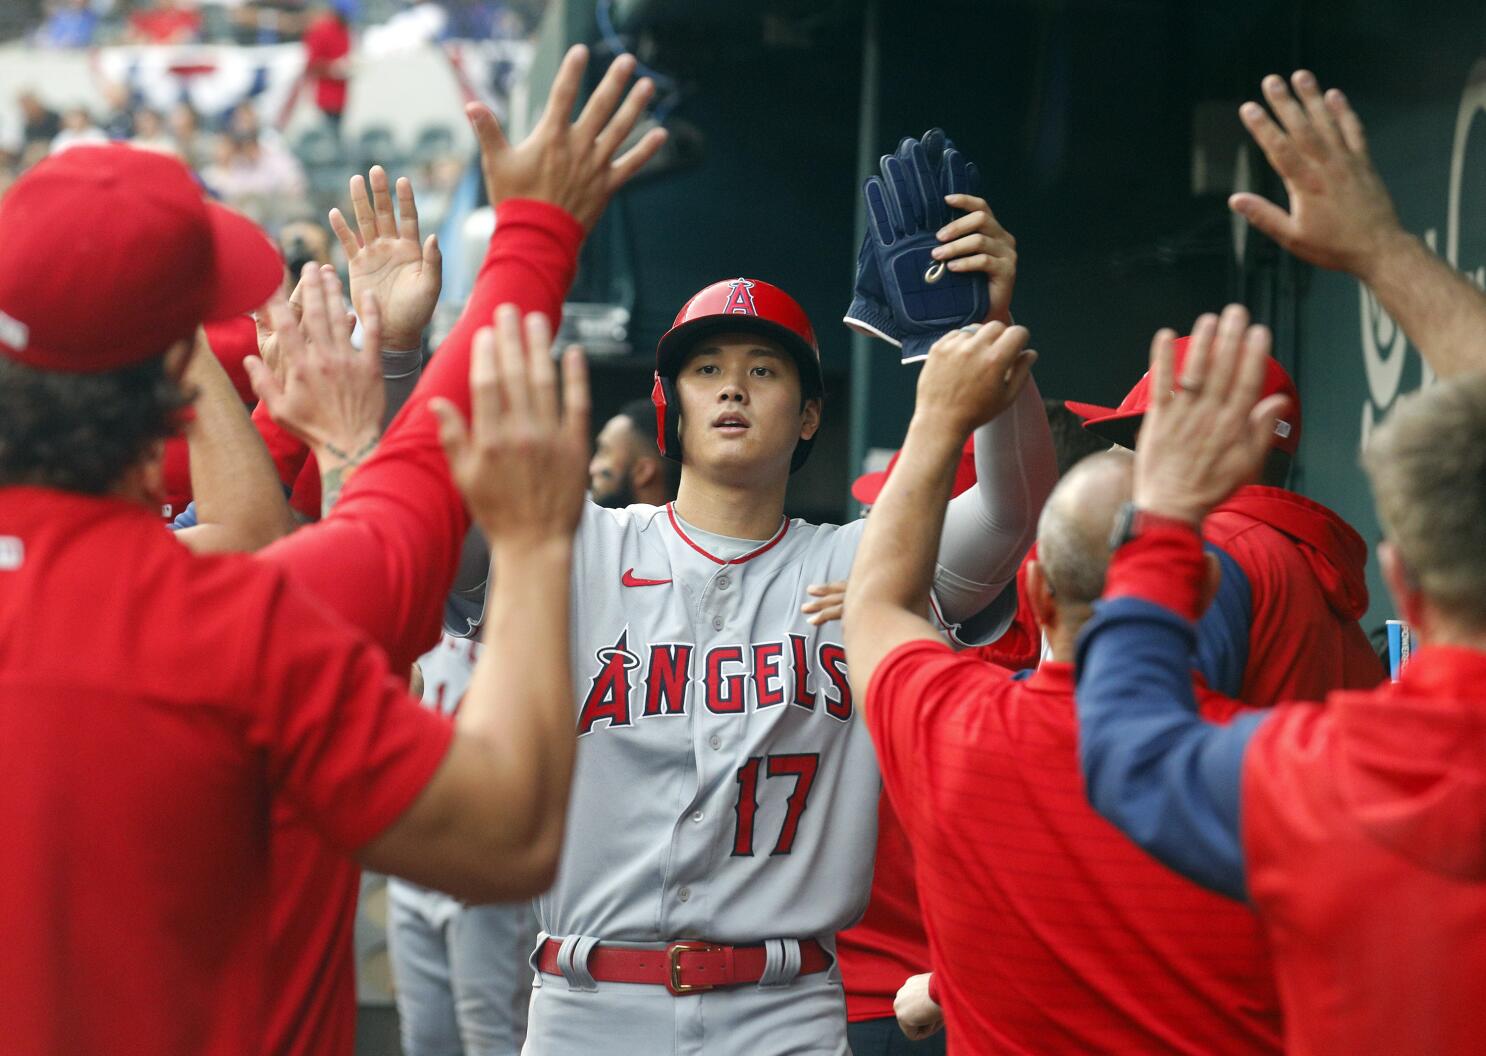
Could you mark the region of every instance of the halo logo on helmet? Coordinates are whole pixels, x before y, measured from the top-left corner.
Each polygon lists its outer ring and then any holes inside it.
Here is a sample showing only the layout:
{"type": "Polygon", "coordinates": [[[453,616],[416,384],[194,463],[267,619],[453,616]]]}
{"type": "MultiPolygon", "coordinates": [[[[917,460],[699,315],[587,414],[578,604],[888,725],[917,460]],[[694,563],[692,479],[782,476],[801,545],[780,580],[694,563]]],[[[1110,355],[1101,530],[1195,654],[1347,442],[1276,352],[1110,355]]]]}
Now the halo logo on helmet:
{"type": "Polygon", "coordinates": [[[741,277],[730,282],[730,292],[724,310],[725,314],[738,314],[758,317],[758,311],[751,292],[754,285],[752,281],[741,277]]]}
{"type": "MultiPolygon", "coordinates": [[[[798,366],[804,398],[824,399],[824,387],[818,346],[811,326],[802,306],[780,288],[764,281],[741,277],[712,283],[690,298],[676,316],[671,329],[659,339],[652,400],[657,412],[657,444],[663,456],[681,462],[679,402],[674,381],[687,351],[708,334],[738,331],[762,335],[782,345],[798,366]]],[[[804,465],[814,438],[799,440],[791,460],[791,473],[804,465]]]]}

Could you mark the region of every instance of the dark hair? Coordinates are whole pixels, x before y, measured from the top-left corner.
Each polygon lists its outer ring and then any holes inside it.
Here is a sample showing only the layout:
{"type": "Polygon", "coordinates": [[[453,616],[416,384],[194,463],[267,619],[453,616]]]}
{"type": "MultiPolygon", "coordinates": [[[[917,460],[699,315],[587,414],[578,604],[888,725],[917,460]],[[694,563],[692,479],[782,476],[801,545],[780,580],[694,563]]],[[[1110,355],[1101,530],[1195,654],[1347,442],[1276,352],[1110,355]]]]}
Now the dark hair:
{"type": "Polygon", "coordinates": [[[660,460],[662,476],[668,494],[674,495],[679,485],[680,464],[661,455],[657,439],[657,414],[653,403],[648,399],[636,399],[628,402],[621,407],[618,413],[630,422],[646,456],[660,460]]]}
{"type": "Polygon", "coordinates": [[[119,483],[126,470],[144,459],[153,444],[178,432],[183,411],[192,401],[179,382],[167,374],[163,357],[135,366],[97,374],[72,374],[40,370],[0,357],[0,486],[37,485],[90,494],[103,494],[119,483]]]}
{"type": "Polygon", "coordinates": [[[1044,399],[1044,405],[1052,436],[1059,477],[1064,476],[1071,468],[1085,457],[1108,449],[1110,443],[1083,427],[1083,419],[1067,410],[1062,400],[1044,399]]]}

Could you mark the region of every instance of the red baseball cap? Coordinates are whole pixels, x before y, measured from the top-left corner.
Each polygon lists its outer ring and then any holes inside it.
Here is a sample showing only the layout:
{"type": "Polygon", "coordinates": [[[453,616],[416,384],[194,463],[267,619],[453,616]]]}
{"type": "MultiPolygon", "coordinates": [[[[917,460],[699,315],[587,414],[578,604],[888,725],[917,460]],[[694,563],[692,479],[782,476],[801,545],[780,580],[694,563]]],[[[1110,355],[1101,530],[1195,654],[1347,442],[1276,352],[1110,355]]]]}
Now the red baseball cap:
{"type": "MultiPolygon", "coordinates": [[[[1117,408],[1065,400],[1067,410],[1084,419],[1084,428],[1113,443],[1134,450],[1138,431],[1150,401],[1150,374],[1146,372],[1117,408]]],[[[1271,445],[1293,456],[1298,451],[1301,435],[1300,399],[1295,383],[1286,370],[1272,356],[1267,358],[1266,372],[1259,399],[1280,393],[1289,397],[1290,409],[1284,418],[1277,420],[1271,445]]],[[[1172,342],[1175,354],[1174,369],[1179,378],[1191,337],[1181,337],[1172,342]]]]}
{"type": "MultiPolygon", "coordinates": [[[[851,486],[851,494],[861,505],[870,506],[876,503],[881,491],[896,465],[901,451],[893,454],[885,470],[866,473],[856,479],[851,486]]],[[[952,497],[956,497],[973,487],[977,481],[974,457],[974,441],[972,436],[964,446],[955,474],[952,493],[952,497]]]]}
{"type": "Polygon", "coordinates": [[[0,203],[0,355],[43,370],[74,373],[104,372],[148,361],[192,334],[200,323],[231,318],[260,307],[283,281],[283,262],[267,235],[249,219],[206,198],[185,164],[166,154],[119,145],[76,147],[41,161],[13,184],[0,203]]]}

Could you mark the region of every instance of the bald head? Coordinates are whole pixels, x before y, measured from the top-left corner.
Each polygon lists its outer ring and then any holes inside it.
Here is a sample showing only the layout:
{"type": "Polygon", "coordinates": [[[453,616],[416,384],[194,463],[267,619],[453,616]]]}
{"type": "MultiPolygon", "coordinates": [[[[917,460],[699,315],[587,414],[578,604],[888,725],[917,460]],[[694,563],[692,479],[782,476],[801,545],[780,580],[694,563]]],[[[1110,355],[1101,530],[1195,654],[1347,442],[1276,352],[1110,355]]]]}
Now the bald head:
{"type": "Polygon", "coordinates": [[[1088,456],[1076,464],[1058,484],[1045,505],[1039,521],[1037,559],[1059,609],[1073,605],[1087,607],[1101,596],[1110,557],[1109,538],[1120,507],[1131,499],[1134,455],[1126,450],[1111,450],[1088,456]]]}

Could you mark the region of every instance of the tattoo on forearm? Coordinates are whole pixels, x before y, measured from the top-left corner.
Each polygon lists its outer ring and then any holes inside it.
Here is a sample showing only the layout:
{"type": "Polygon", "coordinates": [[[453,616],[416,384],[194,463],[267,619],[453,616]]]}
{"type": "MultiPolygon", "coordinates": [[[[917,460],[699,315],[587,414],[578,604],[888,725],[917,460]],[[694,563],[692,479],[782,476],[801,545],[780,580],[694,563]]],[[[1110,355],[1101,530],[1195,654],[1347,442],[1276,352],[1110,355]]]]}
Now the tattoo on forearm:
{"type": "Polygon", "coordinates": [[[357,450],[348,452],[332,444],[325,443],[325,452],[336,460],[334,465],[321,467],[322,489],[322,516],[327,516],[338,499],[346,481],[365,459],[370,455],[377,445],[378,438],[374,437],[357,450]]]}

